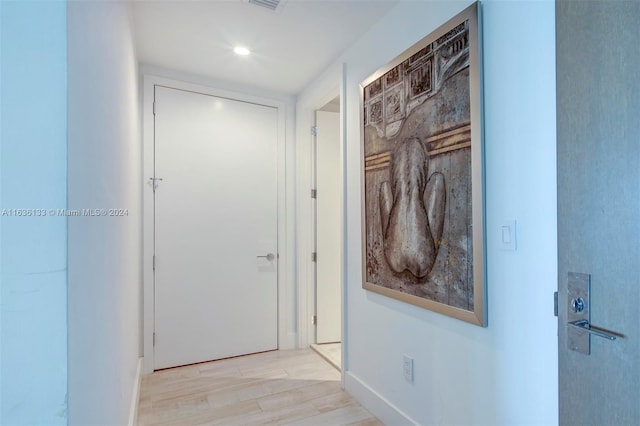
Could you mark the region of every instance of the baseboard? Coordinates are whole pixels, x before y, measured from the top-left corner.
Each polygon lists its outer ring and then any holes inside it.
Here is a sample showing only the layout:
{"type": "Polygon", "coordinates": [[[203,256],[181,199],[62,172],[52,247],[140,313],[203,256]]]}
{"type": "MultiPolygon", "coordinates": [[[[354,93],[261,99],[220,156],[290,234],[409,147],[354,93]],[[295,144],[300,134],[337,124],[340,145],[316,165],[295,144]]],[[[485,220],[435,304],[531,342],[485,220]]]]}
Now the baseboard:
{"type": "Polygon", "coordinates": [[[136,426],[138,422],[138,410],[140,391],[141,382],[142,374],[142,363],[143,359],[142,357],[138,359],[135,379],[134,380],[134,384],[131,401],[129,419],[128,426],[136,426]]]}
{"type": "Polygon", "coordinates": [[[359,378],[350,372],[345,372],[345,390],[350,394],[368,410],[386,425],[418,425],[418,423],[400,410],[370,387],[359,378]]]}

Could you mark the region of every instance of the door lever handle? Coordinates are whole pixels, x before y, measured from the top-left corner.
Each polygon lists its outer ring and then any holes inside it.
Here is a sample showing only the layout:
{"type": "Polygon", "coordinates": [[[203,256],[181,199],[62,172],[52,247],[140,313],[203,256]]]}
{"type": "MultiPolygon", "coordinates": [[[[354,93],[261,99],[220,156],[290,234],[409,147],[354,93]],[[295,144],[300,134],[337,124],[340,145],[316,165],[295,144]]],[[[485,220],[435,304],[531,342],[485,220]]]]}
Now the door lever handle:
{"type": "Polygon", "coordinates": [[[258,255],[257,258],[264,258],[269,261],[271,261],[275,259],[275,255],[273,253],[269,253],[265,255],[258,255]]]}
{"type": "Polygon", "coordinates": [[[158,181],[162,181],[164,179],[162,178],[150,177],[149,180],[151,182],[154,193],[158,187],[158,181]]]}
{"type": "Polygon", "coordinates": [[[567,324],[571,326],[585,331],[591,334],[611,340],[616,340],[617,337],[621,337],[623,336],[613,334],[599,329],[593,326],[586,320],[578,320],[574,321],[571,321],[567,324]]]}

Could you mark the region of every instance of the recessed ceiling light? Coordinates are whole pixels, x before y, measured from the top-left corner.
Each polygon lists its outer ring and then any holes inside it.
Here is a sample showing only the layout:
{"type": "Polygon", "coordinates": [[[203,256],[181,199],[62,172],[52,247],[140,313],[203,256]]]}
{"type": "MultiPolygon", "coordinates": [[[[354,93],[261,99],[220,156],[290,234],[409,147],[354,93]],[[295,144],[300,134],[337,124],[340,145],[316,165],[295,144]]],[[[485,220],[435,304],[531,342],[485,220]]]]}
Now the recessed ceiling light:
{"type": "Polygon", "coordinates": [[[234,48],[234,52],[238,55],[243,56],[247,56],[251,53],[249,49],[245,47],[241,46],[237,46],[234,48]]]}

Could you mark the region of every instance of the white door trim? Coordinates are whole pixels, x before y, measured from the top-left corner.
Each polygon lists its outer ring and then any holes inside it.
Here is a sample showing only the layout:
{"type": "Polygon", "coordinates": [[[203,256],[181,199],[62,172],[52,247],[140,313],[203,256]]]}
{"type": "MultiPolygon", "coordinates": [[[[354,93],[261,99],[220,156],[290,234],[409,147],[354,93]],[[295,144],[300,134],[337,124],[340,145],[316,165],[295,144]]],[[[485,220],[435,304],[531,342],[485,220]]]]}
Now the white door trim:
{"type": "Polygon", "coordinates": [[[292,311],[291,302],[287,300],[286,281],[295,262],[290,259],[292,255],[288,246],[287,232],[293,219],[286,214],[287,205],[286,164],[286,105],[283,101],[259,97],[146,74],[143,78],[142,115],[143,173],[141,177],[143,186],[143,321],[142,332],[143,374],[153,373],[154,367],[153,334],[155,330],[153,253],[154,241],[154,206],[153,191],[148,178],[153,177],[154,165],[154,87],[158,85],[273,107],[278,108],[278,240],[279,262],[278,285],[278,348],[287,348],[293,346],[290,342],[290,333],[287,326],[288,311],[292,311]]]}

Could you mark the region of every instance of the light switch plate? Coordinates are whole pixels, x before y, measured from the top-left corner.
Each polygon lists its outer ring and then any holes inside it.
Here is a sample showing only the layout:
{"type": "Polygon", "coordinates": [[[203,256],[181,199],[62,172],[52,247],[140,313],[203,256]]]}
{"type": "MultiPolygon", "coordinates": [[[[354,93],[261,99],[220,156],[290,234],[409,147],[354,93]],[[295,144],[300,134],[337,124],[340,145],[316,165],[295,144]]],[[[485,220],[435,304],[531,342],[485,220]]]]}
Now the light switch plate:
{"type": "Polygon", "coordinates": [[[502,250],[515,251],[516,249],[516,220],[509,220],[502,223],[499,228],[499,235],[500,247],[502,250]]]}

